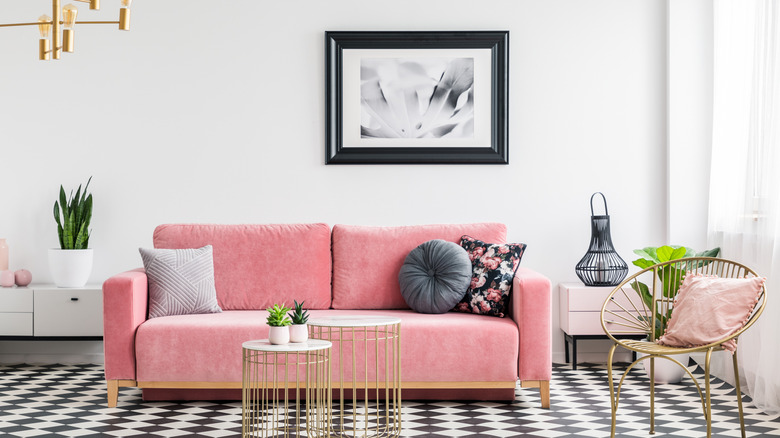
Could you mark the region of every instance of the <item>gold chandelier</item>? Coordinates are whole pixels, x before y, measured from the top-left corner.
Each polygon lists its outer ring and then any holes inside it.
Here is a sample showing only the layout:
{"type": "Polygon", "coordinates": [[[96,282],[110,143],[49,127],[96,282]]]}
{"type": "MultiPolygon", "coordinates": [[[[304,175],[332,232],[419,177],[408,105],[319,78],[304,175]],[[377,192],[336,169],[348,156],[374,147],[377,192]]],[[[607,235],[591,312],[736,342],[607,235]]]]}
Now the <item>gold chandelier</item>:
{"type": "MultiPolygon", "coordinates": [[[[53,18],[43,14],[37,22],[23,23],[0,24],[0,27],[23,26],[38,26],[40,34],[39,49],[39,60],[60,59],[61,52],[74,52],[74,38],[76,19],[79,11],[72,3],[60,8],[60,0],[52,0],[52,12],[53,18]]],[[[119,21],[79,21],[79,24],[118,24],[118,29],[126,31],[130,29],[130,6],[133,0],[121,0],[119,21]]],[[[100,10],[100,0],[74,0],[80,2],[89,3],[90,10],[100,10]]]]}

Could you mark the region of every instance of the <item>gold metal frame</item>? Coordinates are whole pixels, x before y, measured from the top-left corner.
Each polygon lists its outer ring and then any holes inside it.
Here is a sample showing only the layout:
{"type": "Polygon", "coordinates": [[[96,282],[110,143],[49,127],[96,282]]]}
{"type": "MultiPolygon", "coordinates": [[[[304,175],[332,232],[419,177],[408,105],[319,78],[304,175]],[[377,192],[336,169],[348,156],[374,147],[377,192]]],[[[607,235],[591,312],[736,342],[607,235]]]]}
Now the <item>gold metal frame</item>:
{"type": "MultiPolygon", "coordinates": [[[[52,25],[50,38],[41,38],[39,42],[39,60],[60,59],[62,51],[69,52],[73,52],[75,33],[75,29],[61,29],[65,23],[62,19],[63,15],[60,0],[52,0],[52,18],[48,21],[29,22],[0,24],[0,27],[35,26],[46,25],[52,25]]],[[[120,30],[130,30],[130,7],[120,7],[120,15],[118,21],[77,21],[76,24],[117,24],[120,30]]],[[[89,3],[92,10],[99,10],[100,6],[100,0],[74,0],[80,2],[89,3]]]]}
{"type": "Polygon", "coordinates": [[[331,341],[338,352],[339,366],[339,381],[332,383],[334,394],[338,383],[339,406],[338,411],[338,422],[335,418],[330,432],[331,436],[348,437],[399,437],[402,423],[401,412],[401,376],[400,353],[401,344],[400,323],[365,327],[343,327],[317,326],[309,323],[310,338],[331,341]],[[352,389],[352,426],[347,426],[344,421],[350,414],[345,407],[345,390],[352,389]],[[344,345],[351,347],[351,369],[352,381],[345,381],[345,367],[349,362],[344,360],[344,345]],[[357,347],[363,346],[363,370],[357,368],[357,347]],[[369,381],[369,362],[373,362],[374,379],[369,381]],[[384,354],[384,368],[380,367],[380,353],[384,354]],[[363,398],[362,409],[358,403],[359,395],[363,398]],[[373,400],[369,395],[373,390],[373,400]],[[363,380],[358,380],[362,373],[363,380]]]}
{"type": "MultiPolygon", "coordinates": [[[[695,384],[700,397],[707,426],[707,437],[711,437],[711,419],[710,363],[713,351],[723,350],[722,345],[732,339],[736,342],[741,334],[756,322],[766,306],[766,290],[764,286],[750,317],[744,326],[732,335],[707,345],[688,348],[667,347],[655,343],[655,331],[650,329],[658,323],[659,316],[664,317],[673,307],[676,289],[674,285],[679,284],[687,273],[714,275],[723,278],[756,277],[756,273],[744,265],[730,260],[706,257],[682,259],[661,263],[647,268],[627,278],[610,293],[601,309],[601,324],[604,331],[614,343],[609,352],[607,361],[611,408],[612,412],[611,437],[615,436],[616,420],[620,391],[626,377],[632,368],[641,361],[650,360],[650,433],[654,434],[655,384],[655,359],[668,360],[683,368],[695,384]],[[705,390],[703,394],[700,383],[683,364],[669,356],[695,352],[705,352],[705,390]],[[613,357],[618,346],[646,355],[631,362],[620,379],[616,390],[613,375],[613,357]],[[646,284],[652,296],[651,306],[647,306],[635,291],[640,282],[646,284]],[[649,340],[641,341],[617,338],[628,329],[635,331],[647,333],[649,340]],[[669,280],[664,282],[659,281],[658,271],[663,272],[669,280]]],[[[733,353],[733,361],[736,393],[742,437],[746,437],[741,395],[737,352],[733,353]]]]}
{"type": "Polygon", "coordinates": [[[330,347],[321,350],[298,352],[270,352],[243,348],[242,417],[242,437],[268,437],[280,435],[286,436],[329,437],[331,418],[332,393],[330,383],[330,347]],[[290,396],[294,391],[295,397],[294,410],[290,396]],[[295,382],[294,390],[289,383],[295,382]],[[300,403],[303,394],[304,404],[300,403]],[[295,424],[290,424],[293,417],[295,424]]]}

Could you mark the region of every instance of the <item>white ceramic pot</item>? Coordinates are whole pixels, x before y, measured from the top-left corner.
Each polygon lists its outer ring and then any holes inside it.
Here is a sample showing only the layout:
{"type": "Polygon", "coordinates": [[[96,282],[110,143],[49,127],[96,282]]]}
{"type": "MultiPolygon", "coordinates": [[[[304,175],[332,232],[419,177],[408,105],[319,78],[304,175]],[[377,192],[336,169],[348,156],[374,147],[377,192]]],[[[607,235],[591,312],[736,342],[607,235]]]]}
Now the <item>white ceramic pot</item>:
{"type": "Polygon", "coordinates": [[[92,270],[93,262],[93,249],[70,250],[56,249],[49,249],[49,266],[54,282],[58,287],[69,288],[83,287],[88,281],[92,270]]]}
{"type": "MultiPolygon", "coordinates": [[[[685,370],[673,362],[662,358],[656,358],[654,362],[654,379],[656,384],[669,383],[679,383],[686,374],[685,370]]],[[[680,354],[676,355],[670,356],[684,365],[687,365],[689,361],[689,354],[680,354]]],[[[649,378],[650,372],[650,364],[649,359],[641,361],[649,378]]],[[[640,354],[639,356],[644,356],[640,354]]]]}
{"type": "Polygon", "coordinates": [[[290,331],[288,326],[269,326],[269,340],[271,344],[279,345],[288,344],[290,341],[290,331]]]}
{"type": "Polygon", "coordinates": [[[302,343],[308,341],[308,329],[307,324],[294,324],[289,326],[290,338],[290,342],[295,343],[302,343]]]}

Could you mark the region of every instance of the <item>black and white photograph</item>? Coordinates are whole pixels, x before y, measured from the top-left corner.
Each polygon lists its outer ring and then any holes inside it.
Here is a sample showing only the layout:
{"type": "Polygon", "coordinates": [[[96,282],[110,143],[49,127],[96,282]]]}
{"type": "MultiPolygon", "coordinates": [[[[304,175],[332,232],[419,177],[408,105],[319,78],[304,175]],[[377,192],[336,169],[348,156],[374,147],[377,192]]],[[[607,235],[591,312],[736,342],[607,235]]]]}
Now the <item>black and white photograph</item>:
{"type": "Polygon", "coordinates": [[[361,138],[474,138],[474,58],[469,58],[366,58],[361,60],[361,138]]]}
{"type": "Polygon", "coordinates": [[[508,164],[508,131],[506,123],[507,105],[508,31],[482,32],[326,32],[327,139],[326,164],[508,164]]]}

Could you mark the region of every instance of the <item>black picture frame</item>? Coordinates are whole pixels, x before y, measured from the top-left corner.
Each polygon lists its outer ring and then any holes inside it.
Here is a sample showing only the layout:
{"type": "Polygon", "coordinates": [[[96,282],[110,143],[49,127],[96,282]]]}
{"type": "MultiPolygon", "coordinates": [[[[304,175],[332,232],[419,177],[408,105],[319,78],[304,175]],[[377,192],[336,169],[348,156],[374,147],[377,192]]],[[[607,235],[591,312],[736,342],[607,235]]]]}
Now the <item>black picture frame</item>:
{"type": "MultiPolygon", "coordinates": [[[[413,31],[391,32],[341,31],[327,31],[325,35],[326,53],[326,164],[508,164],[508,53],[509,31],[413,31]],[[437,49],[463,49],[465,53],[479,53],[486,66],[489,62],[489,74],[473,75],[473,82],[483,81],[483,90],[489,90],[490,104],[481,101],[482,113],[490,112],[489,127],[485,121],[487,114],[482,114],[480,128],[482,144],[459,144],[455,147],[439,144],[434,147],[428,146],[418,138],[395,139],[392,147],[379,146],[361,147],[360,139],[352,141],[357,144],[345,146],[344,117],[345,106],[344,91],[356,87],[354,79],[347,88],[344,83],[345,75],[344,66],[345,52],[350,53],[387,53],[386,49],[413,51],[437,49]],[[489,77],[490,83],[487,88],[485,75],[489,77]],[[424,145],[414,146],[413,142],[419,142],[424,145]]],[[[356,132],[362,136],[359,117],[351,117],[352,123],[350,133],[356,132]]],[[[358,93],[358,99],[349,99],[349,102],[360,102],[358,93]]],[[[446,53],[459,53],[450,50],[446,53]]],[[[478,96],[473,100],[485,98],[478,96]]]]}

